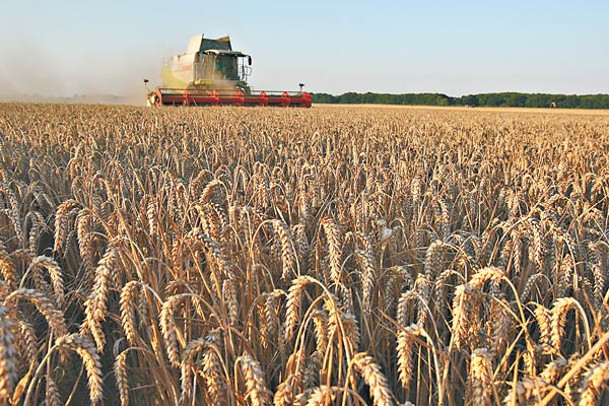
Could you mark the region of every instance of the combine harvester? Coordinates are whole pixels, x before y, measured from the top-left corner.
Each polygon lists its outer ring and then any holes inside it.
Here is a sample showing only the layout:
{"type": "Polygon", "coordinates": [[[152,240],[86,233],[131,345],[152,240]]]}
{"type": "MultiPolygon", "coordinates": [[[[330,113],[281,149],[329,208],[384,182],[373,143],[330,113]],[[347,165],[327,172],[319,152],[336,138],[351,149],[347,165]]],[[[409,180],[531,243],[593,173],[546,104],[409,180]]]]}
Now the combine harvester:
{"type": "MultiPolygon", "coordinates": [[[[253,90],[247,83],[247,78],[251,73],[252,57],[232,49],[229,36],[213,39],[209,39],[200,34],[192,37],[189,42],[187,53],[174,56],[165,60],[162,69],[162,75],[163,86],[150,91],[147,97],[148,106],[176,105],[185,106],[226,105],[243,106],[262,106],[311,107],[311,95],[301,90],[304,84],[300,84],[300,92],[253,90]]],[[[149,80],[143,80],[147,84],[149,80]]]]}

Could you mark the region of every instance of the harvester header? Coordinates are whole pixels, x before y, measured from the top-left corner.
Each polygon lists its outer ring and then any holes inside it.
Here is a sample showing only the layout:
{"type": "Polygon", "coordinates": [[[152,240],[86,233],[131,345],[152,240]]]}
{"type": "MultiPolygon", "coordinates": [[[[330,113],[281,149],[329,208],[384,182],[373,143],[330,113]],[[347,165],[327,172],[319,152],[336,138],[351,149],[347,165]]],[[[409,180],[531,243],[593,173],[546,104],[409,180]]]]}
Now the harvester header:
{"type": "Polygon", "coordinates": [[[191,37],[186,53],[173,56],[164,60],[161,73],[163,85],[148,93],[148,106],[175,105],[195,106],[212,105],[260,106],[311,107],[311,95],[301,89],[300,91],[274,91],[254,90],[248,85],[247,80],[251,73],[252,57],[239,51],[233,51],[229,36],[214,39],[206,38],[201,34],[191,37]]]}

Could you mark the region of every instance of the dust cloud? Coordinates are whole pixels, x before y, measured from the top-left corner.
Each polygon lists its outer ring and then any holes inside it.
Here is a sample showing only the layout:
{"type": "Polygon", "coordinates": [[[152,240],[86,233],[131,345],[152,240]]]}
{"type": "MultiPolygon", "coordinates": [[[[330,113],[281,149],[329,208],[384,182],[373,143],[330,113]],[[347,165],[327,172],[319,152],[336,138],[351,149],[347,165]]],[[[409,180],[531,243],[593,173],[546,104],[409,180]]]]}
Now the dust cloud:
{"type": "Polygon", "coordinates": [[[46,50],[31,44],[19,44],[6,50],[0,60],[0,101],[51,102],[99,103],[120,104],[145,104],[146,90],[143,83],[144,78],[150,79],[152,87],[160,82],[160,72],[162,57],[155,52],[145,52],[135,55],[124,54],[108,55],[97,54],[81,55],[66,50],[61,52],[46,50]]]}

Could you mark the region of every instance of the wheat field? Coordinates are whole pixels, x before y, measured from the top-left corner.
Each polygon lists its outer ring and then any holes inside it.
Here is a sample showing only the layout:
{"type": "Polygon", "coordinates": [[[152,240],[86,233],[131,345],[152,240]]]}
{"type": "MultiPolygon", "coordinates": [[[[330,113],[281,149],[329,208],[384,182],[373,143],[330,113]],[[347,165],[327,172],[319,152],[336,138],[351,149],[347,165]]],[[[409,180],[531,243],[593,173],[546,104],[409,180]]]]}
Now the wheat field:
{"type": "Polygon", "coordinates": [[[148,109],[133,107],[2,104],[0,114],[0,404],[243,405],[398,405],[591,405],[609,402],[608,270],[609,266],[609,115],[373,107],[292,109],[252,108],[180,108],[148,109]]]}

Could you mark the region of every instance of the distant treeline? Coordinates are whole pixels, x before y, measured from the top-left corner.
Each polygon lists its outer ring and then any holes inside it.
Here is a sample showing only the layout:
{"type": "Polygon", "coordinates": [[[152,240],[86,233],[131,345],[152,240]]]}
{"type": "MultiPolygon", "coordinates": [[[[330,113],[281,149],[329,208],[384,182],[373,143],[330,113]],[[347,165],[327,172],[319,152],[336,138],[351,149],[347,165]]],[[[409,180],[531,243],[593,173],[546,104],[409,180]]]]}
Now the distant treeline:
{"type": "Polygon", "coordinates": [[[314,103],[357,104],[378,104],[411,105],[452,106],[514,107],[546,107],[571,108],[609,109],[609,94],[583,95],[574,95],[527,93],[515,93],[511,92],[475,94],[458,97],[453,97],[438,93],[409,93],[403,94],[369,93],[361,93],[350,92],[337,96],[325,93],[312,93],[312,99],[314,103]]]}

